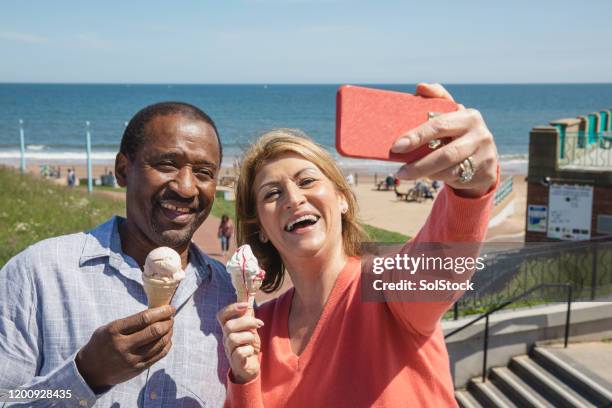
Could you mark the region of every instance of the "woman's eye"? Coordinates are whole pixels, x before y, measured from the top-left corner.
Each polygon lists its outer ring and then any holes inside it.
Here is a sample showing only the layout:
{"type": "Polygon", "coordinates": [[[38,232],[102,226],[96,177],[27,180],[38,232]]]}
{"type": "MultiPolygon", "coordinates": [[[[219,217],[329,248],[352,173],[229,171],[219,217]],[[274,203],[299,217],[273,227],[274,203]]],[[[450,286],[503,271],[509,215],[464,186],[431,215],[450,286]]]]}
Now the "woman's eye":
{"type": "Polygon", "coordinates": [[[306,178],[302,180],[301,180],[299,184],[301,186],[306,186],[310,185],[316,181],[315,179],[311,178],[306,178]]]}
{"type": "Polygon", "coordinates": [[[266,192],[264,196],[264,199],[267,200],[271,198],[276,197],[279,193],[279,191],[277,190],[271,190],[267,192],[266,192]]]}

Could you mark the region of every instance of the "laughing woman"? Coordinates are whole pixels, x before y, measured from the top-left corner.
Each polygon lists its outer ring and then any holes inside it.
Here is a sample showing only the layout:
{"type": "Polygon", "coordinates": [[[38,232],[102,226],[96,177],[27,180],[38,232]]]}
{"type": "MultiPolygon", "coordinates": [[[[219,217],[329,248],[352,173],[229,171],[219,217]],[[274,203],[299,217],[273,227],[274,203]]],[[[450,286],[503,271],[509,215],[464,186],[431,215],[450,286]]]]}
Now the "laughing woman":
{"type": "MultiPolygon", "coordinates": [[[[225,351],[230,362],[227,407],[441,407],[456,406],[447,353],[439,320],[453,302],[410,303],[392,302],[362,302],[360,296],[360,247],[363,237],[356,216],[356,200],[335,162],[323,149],[296,131],[280,129],[264,134],[245,154],[237,187],[237,233],[240,244],[250,244],[267,273],[262,289],[270,293],[280,286],[285,272],[290,275],[294,287],[280,297],[261,306],[251,317],[245,304],[233,304],[221,311],[217,317],[223,328],[225,351]]],[[[497,153],[492,136],[477,110],[462,109],[436,118],[400,138],[392,149],[402,153],[441,137],[452,138],[450,142],[419,161],[401,168],[398,177],[414,179],[425,176],[446,182],[426,222],[413,242],[478,242],[483,240],[489,218],[492,197],[498,175],[497,153]]],[[[419,85],[416,92],[427,97],[451,97],[440,85],[419,85]]]]}

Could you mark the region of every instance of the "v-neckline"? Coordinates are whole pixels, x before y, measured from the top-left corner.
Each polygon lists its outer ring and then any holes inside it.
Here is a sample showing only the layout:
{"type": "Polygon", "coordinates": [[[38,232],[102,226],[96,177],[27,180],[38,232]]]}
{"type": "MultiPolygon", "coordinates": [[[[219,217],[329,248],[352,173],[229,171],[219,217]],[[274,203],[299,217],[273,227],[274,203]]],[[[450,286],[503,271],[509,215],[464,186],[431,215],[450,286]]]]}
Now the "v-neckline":
{"type": "Polygon", "coordinates": [[[298,355],[292,350],[289,329],[289,318],[292,302],[295,292],[295,288],[290,289],[291,292],[287,294],[284,299],[285,304],[283,308],[286,312],[282,319],[282,342],[283,354],[288,356],[289,363],[294,370],[298,371],[305,367],[313,354],[313,350],[330,315],[332,314],[342,294],[351,282],[352,273],[356,263],[359,264],[359,258],[349,258],[343,268],[338,275],[313,331],[308,341],[301,354],[298,355]]]}

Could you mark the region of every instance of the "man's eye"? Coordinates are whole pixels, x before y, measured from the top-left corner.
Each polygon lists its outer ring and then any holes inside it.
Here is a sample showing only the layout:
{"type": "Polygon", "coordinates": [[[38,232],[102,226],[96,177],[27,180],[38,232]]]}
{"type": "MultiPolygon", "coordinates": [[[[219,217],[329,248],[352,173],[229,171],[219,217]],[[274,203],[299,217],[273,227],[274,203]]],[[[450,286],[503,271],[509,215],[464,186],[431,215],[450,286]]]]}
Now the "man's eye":
{"type": "Polygon", "coordinates": [[[200,169],[195,169],[194,173],[198,175],[214,178],[214,174],[210,169],[204,168],[200,169]]]}
{"type": "Polygon", "coordinates": [[[174,162],[168,161],[162,161],[157,163],[156,167],[163,169],[174,169],[176,168],[176,164],[174,162]]]}

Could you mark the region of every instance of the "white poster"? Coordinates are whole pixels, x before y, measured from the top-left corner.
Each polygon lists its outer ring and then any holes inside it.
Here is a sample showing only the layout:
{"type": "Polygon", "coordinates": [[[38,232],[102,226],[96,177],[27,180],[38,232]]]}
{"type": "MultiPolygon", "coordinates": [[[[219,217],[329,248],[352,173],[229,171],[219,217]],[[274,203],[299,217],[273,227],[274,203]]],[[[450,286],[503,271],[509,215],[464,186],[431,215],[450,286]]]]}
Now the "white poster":
{"type": "Polygon", "coordinates": [[[527,226],[527,230],[533,232],[547,232],[547,206],[541,205],[528,205],[528,211],[527,218],[528,216],[527,226]]]}
{"type": "Polygon", "coordinates": [[[549,199],[548,228],[547,237],[565,240],[588,240],[591,236],[591,224],[593,200],[593,187],[582,185],[564,185],[552,184],[549,189],[549,199]]]}

